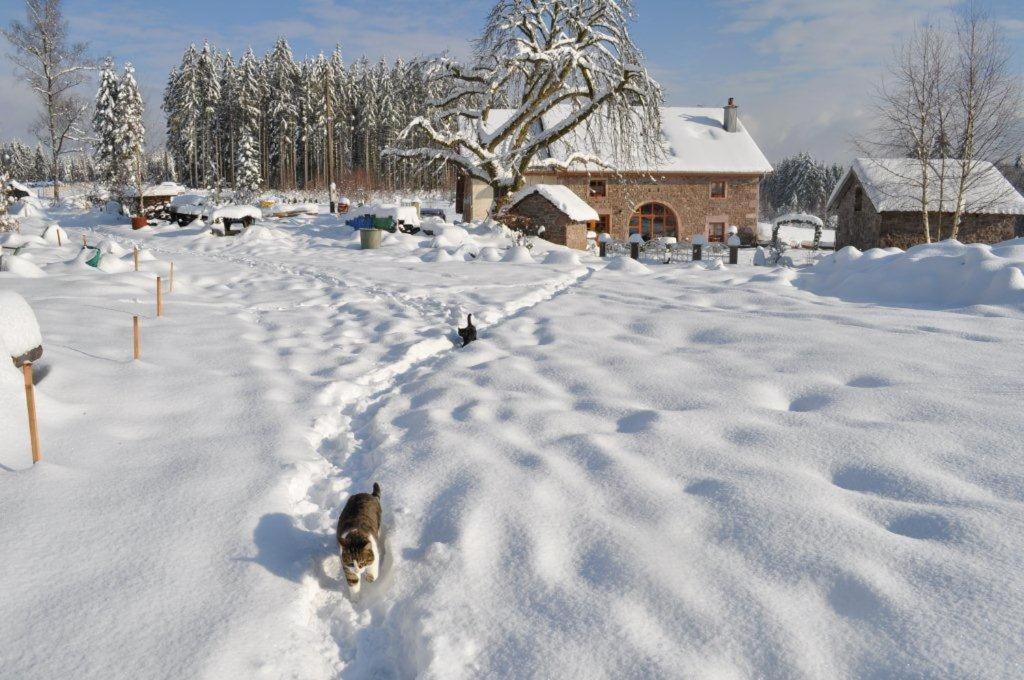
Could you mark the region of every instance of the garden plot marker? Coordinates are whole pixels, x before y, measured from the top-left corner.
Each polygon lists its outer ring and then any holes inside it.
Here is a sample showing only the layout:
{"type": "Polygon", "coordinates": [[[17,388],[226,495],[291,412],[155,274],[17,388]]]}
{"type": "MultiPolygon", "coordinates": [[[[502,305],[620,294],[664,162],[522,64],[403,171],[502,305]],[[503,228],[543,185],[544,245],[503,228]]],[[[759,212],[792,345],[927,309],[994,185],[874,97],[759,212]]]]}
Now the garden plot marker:
{"type": "Polygon", "coordinates": [[[140,359],[141,355],[140,328],[140,320],[138,315],[133,315],[133,355],[135,360],[140,359]]]}
{"type": "Polygon", "coordinates": [[[41,458],[37,422],[33,380],[33,366],[32,362],[26,362],[22,366],[27,407],[31,448],[33,464],[37,463],[41,458]]]}
{"type": "Polygon", "coordinates": [[[157,317],[162,317],[162,279],[158,276],[156,279],[156,313],[157,317]]]}
{"type": "Polygon", "coordinates": [[[168,292],[171,293],[173,292],[174,280],[174,264],[171,260],[170,264],[169,285],[168,292]]]}
{"type": "Polygon", "coordinates": [[[134,268],[137,273],[139,270],[139,250],[137,246],[133,250],[134,268]]]}

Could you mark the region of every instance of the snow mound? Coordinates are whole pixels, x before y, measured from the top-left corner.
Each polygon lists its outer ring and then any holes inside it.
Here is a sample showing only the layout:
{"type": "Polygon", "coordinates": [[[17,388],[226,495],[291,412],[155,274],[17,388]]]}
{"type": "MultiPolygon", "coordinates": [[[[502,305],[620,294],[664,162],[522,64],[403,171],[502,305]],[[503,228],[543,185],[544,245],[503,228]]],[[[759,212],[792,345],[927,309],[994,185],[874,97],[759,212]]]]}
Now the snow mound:
{"type": "Polygon", "coordinates": [[[11,215],[21,218],[33,218],[40,217],[42,213],[36,201],[22,199],[10,207],[8,211],[11,215]]]}
{"type": "Polygon", "coordinates": [[[480,250],[479,246],[473,243],[465,243],[460,246],[452,253],[454,257],[467,261],[473,260],[478,257],[480,250]]]}
{"type": "Polygon", "coordinates": [[[967,307],[977,305],[1024,307],[1024,239],[1017,239],[992,245],[980,244],[965,245],[955,240],[917,246],[904,252],[897,249],[874,249],[864,252],[849,246],[825,258],[795,279],[794,285],[817,294],[855,301],[900,306],[915,306],[935,309],[967,307]]]}
{"type": "Polygon", "coordinates": [[[123,257],[128,251],[114,240],[105,239],[98,243],[96,247],[103,253],[112,255],[116,257],[123,257]]]}
{"type": "Polygon", "coordinates": [[[424,262],[449,262],[463,259],[461,258],[457,258],[447,252],[446,250],[438,248],[427,253],[420,258],[424,262]]]}
{"type": "Polygon", "coordinates": [[[447,224],[434,224],[433,231],[435,237],[430,246],[436,248],[453,247],[458,247],[467,239],[469,235],[466,229],[455,225],[447,224]]]}
{"type": "Polygon", "coordinates": [[[10,273],[23,278],[38,278],[46,276],[46,272],[28,258],[28,257],[9,254],[2,257],[2,271],[10,273]]]}
{"type": "Polygon", "coordinates": [[[155,261],[158,259],[147,249],[141,249],[139,253],[139,258],[140,262],[149,261],[155,261]]]}
{"type": "Polygon", "coordinates": [[[49,245],[58,245],[58,240],[61,245],[69,243],[68,235],[66,231],[56,223],[51,223],[43,232],[42,237],[49,245]]]}
{"type": "Polygon", "coordinates": [[[579,265],[580,261],[578,255],[574,252],[570,250],[550,250],[545,256],[542,262],[543,264],[566,265],[579,265]]]}
{"type": "Polygon", "coordinates": [[[110,253],[101,256],[100,260],[97,266],[98,269],[106,273],[123,273],[133,270],[134,266],[110,253]]]}
{"type": "Polygon", "coordinates": [[[489,262],[499,262],[502,258],[502,253],[496,247],[486,246],[488,247],[481,248],[477,255],[477,259],[489,262]]]}
{"type": "MultiPolygon", "coordinates": [[[[12,291],[0,291],[0,342],[6,349],[10,356],[19,356],[41,345],[42,341],[40,329],[35,315],[31,307],[21,295],[12,291]]],[[[1,356],[0,361],[6,361],[1,356]]]]}
{"type": "Polygon", "coordinates": [[[236,238],[238,242],[266,241],[288,239],[290,234],[282,230],[260,225],[256,225],[248,228],[236,238]]]}
{"type": "Polygon", "coordinates": [[[6,234],[0,234],[0,243],[10,248],[16,248],[25,245],[46,245],[46,241],[41,237],[37,235],[22,234],[11,232],[6,234]]]}
{"type": "Polygon", "coordinates": [[[501,259],[502,262],[509,263],[533,263],[534,260],[529,251],[525,246],[515,246],[507,250],[501,259]]]}
{"type": "Polygon", "coordinates": [[[611,258],[606,267],[607,270],[629,273],[641,274],[650,273],[650,269],[641,263],[626,256],[617,256],[611,258]]]}

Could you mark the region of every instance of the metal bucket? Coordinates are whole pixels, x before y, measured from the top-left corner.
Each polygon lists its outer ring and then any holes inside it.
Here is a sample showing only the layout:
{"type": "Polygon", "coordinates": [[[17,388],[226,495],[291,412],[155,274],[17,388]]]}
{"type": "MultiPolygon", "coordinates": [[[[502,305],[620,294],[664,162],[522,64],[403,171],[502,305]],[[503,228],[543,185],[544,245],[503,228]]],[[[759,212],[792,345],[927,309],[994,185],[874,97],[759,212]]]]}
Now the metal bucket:
{"type": "Polygon", "coordinates": [[[362,249],[375,249],[380,248],[383,231],[380,229],[373,228],[369,229],[360,229],[360,241],[362,249]]]}

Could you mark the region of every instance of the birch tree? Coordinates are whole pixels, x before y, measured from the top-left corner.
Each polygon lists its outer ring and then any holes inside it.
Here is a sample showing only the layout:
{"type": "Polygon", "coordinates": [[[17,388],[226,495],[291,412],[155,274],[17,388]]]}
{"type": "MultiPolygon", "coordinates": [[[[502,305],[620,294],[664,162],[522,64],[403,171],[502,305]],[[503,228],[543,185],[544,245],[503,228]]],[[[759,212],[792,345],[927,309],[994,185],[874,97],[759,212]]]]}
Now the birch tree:
{"type": "Polygon", "coordinates": [[[415,140],[420,133],[427,141],[427,145],[407,144],[388,149],[389,154],[426,162],[449,162],[470,176],[487,182],[495,194],[494,212],[502,208],[508,193],[521,188],[527,168],[538,160],[540,152],[572,134],[601,137],[612,142],[611,158],[575,150],[559,161],[551,157],[539,162],[551,169],[565,170],[578,162],[610,167],[661,154],[660,119],[661,88],[643,66],[643,55],[630,36],[627,23],[635,16],[630,0],[499,0],[489,17],[471,62],[466,65],[444,57],[434,62],[431,77],[441,82],[442,96],[432,101],[429,115],[414,118],[402,133],[401,140],[415,140]],[[505,121],[489,121],[492,110],[507,107],[513,110],[505,121]]]}
{"type": "Polygon", "coordinates": [[[979,203],[993,202],[1004,197],[992,195],[981,184],[980,162],[987,161],[998,163],[1003,162],[1019,151],[1021,141],[1019,117],[1023,109],[1020,77],[1011,70],[1011,55],[1004,35],[998,24],[977,4],[971,3],[958,15],[955,25],[957,56],[952,89],[954,94],[953,125],[953,143],[958,155],[955,206],[951,238],[958,238],[964,212],[982,207],[979,203]],[[973,205],[967,205],[970,194],[973,205]]]}
{"type": "Polygon", "coordinates": [[[60,198],[59,160],[67,150],[67,144],[82,135],[79,124],[89,104],[74,91],[85,82],[93,64],[86,58],[87,43],[69,43],[67,25],[62,11],[61,0],[26,0],[26,22],[15,20],[2,33],[15,49],[10,57],[17,68],[20,78],[32,88],[42,105],[42,113],[32,129],[48,153],[55,200],[60,198]]]}

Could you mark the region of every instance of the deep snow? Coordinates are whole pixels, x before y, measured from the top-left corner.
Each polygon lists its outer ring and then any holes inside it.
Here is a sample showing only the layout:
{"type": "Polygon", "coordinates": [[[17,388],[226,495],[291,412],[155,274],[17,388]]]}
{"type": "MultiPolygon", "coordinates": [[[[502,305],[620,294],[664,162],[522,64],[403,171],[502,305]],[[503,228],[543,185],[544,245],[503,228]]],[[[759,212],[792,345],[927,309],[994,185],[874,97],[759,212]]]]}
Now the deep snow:
{"type": "Polygon", "coordinates": [[[0,272],[0,288],[24,294],[39,317],[46,352],[38,370],[43,463],[30,468],[21,384],[0,381],[0,551],[6,571],[0,582],[2,675],[19,678],[252,677],[1016,677],[1024,654],[1024,422],[1018,417],[1024,302],[1013,293],[1024,258],[1014,242],[983,251],[946,243],[923,253],[840,252],[804,270],[601,261],[540,243],[532,252],[510,250],[501,232],[483,227],[441,229],[442,237],[393,235],[379,251],[358,251],[358,235],[329,215],[266,221],[243,237],[215,238],[202,226],[132,230],[109,215],[53,212],[25,228],[38,234],[54,218],[70,233],[72,245],[31,244],[25,252],[47,275],[33,279],[0,272]],[[382,578],[353,602],[338,579],[332,527],[347,494],[368,489],[373,480],[383,485],[387,550],[382,578]],[[121,266],[105,272],[77,262],[82,232],[121,266]],[[175,261],[176,279],[162,319],[153,318],[153,284],[175,261]],[[472,311],[481,341],[456,350],[455,326],[472,311]],[[131,363],[131,314],[143,315],[143,360],[131,363]],[[143,272],[130,271],[132,245],[145,247],[143,272]],[[952,257],[964,273],[948,288],[952,257]]]}

